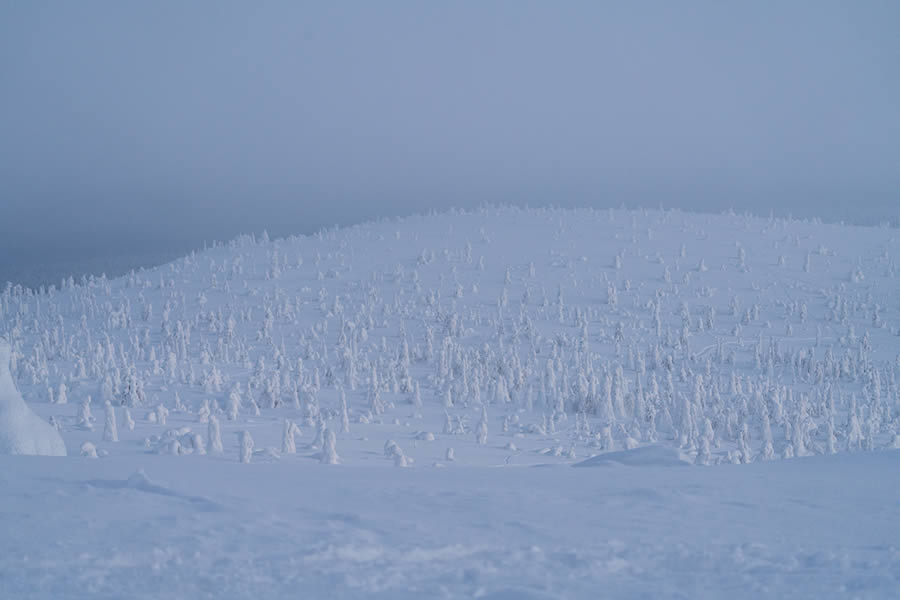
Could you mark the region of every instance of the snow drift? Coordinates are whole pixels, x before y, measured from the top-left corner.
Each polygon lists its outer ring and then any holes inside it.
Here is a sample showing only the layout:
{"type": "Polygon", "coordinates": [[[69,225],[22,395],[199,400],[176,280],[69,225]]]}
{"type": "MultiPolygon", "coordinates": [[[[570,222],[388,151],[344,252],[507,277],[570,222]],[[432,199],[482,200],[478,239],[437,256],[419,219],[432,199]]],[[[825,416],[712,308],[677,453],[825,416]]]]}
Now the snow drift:
{"type": "Polygon", "coordinates": [[[680,466],[686,466],[690,464],[676,448],[659,445],[652,445],[628,450],[604,453],[571,465],[577,467],[590,467],[620,465],[635,467],[680,466]]]}
{"type": "Polygon", "coordinates": [[[0,337],[0,454],[66,456],[66,449],[62,439],[56,429],[32,412],[25,403],[16,387],[9,369],[11,349],[7,341],[0,337]]]}

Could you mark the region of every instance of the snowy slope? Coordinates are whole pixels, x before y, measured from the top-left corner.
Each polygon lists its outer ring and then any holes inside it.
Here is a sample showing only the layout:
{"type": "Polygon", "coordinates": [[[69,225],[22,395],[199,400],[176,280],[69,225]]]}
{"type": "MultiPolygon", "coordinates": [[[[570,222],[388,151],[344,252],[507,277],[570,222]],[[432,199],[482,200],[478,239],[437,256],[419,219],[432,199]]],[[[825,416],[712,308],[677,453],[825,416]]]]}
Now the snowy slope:
{"type": "Polygon", "coordinates": [[[58,426],[71,456],[63,460],[3,458],[4,529],[7,559],[0,563],[0,582],[16,597],[80,597],[79,592],[157,596],[152,590],[202,597],[271,597],[308,589],[311,596],[445,597],[594,597],[601,591],[640,597],[892,597],[900,571],[891,540],[898,530],[895,476],[900,427],[900,305],[896,275],[897,230],[727,215],[713,216],[656,211],[524,210],[510,208],[414,217],[282,240],[240,238],[167,265],[114,280],[94,279],[39,293],[8,287],[0,297],[0,333],[13,343],[12,375],[32,408],[58,426]]]}

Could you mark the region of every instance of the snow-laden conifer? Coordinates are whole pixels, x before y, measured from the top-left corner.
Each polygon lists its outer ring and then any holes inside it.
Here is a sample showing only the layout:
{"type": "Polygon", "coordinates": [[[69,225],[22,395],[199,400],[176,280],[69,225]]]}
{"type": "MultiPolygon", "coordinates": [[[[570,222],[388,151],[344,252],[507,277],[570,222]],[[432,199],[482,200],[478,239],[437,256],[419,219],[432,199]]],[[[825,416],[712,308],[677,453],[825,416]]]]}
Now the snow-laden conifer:
{"type": "Polygon", "coordinates": [[[79,406],[76,418],[76,427],[88,431],[92,431],[94,427],[93,423],[95,419],[92,414],[91,409],[91,399],[89,395],[79,406]]]}
{"type": "Polygon", "coordinates": [[[336,450],[336,435],[331,429],[325,429],[323,435],[323,445],[320,457],[320,462],[323,464],[327,464],[332,465],[339,464],[340,460],[336,450]]]}
{"type": "MultiPolygon", "coordinates": [[[[105,421],[103,437],[103,441],[114,442],[119,442],[115,410],[115,409],[111,402],[106,402],[104,411],[105,413],[105,421]]],[[[133,429],[133,420],[132,423],[132,427],[128,429],[133,429]]]]}
{"type": "Polygon", "coordinates": [[[482,406],[481,413],[481,417],[476,429],[476,443],[480,445],[486,445],[488,437],[488,420],[486,407],[482,406]]]}
{"type": "MultiPolygon", "coordinates": [[[[224,450],[222,440],[219,420],[215,415],[211,415],[208,420],[207,433],[207,451],[210,453],[222,453],[224,450]]],[[[251,442],[251,450],[252,448],[252,439],[251,442]]]]}
{"type": "Polygon", "coordinates": [[[239,461],[242,463],[250,463],[252,457],[254,446],[254,442],[250,432],[246,430],[238,431],[239,441],[239,461]]]}
{"type": "Polygon", "coordinates": [[[299,427],[292,421],[286,418],[283,425],[282,446],[282,454],[296,454],[296,448],[295,435],[300,435],[301,433],[299,427]]]}
{"type": "Polygon", "coordinates": [[[135,423],[131,415],[130,409],[126,406],[127,407],[123,407],[123,413],[122,422],[124,427],[129,431],[133,431],[135,428],[135,423]]]}

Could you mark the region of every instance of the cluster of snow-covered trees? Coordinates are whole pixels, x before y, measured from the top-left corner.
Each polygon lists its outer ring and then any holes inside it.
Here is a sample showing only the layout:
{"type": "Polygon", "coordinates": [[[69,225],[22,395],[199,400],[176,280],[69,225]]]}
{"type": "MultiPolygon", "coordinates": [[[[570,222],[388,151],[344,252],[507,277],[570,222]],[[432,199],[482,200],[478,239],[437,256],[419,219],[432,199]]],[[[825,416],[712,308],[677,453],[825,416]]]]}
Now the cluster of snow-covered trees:
{"type": "MultiPolygon", "coordinates": [[[[432,423],[455,444],[506,444],[513,452],[526,438],[564,458],[657,443],[674,445],[703,465],[900,446],[900,338],[892,231],[728,215],[712,217],[660,211],[580,211],[495,209],[379,223],[282,240],[245,236],[163,266],[114,280],[97,277],[37,291],[8,285],[0,295],[0,333],[12,343],[10,370],[30,396],[58,405],[54,417],[59,426],[94,431],[92,402],[105,417],[101,443],[117,442],[120,428],[134,429],[134,417],[160,433],[146,443],[170,454],[222,452],[222,427],[235,434],[241,461],[249,462],[255,447],[247,422],[268,415],[280,434],[282,454],[294,454],[301,427],[317,433],[310,445],[324,463],[338,463],[339,439],[358,427],[417,419],[432,423]],[[167,428],[170,415],[203,424],[204,434],[167,428]]],[[[400,466],[413,463],[396,442],[385,453],[400,466]]]]}

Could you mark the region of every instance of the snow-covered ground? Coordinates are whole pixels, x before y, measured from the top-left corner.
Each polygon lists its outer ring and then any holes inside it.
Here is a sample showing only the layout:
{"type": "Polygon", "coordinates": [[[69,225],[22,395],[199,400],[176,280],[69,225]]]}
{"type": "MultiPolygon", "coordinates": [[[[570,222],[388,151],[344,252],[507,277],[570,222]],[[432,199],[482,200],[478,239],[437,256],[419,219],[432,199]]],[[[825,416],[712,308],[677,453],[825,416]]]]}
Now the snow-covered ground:
{"type": "Polygon", "coordinates": [[[0,598],[508,598],[896,598],[900,583],[900,450],[751,464],[708,467],[490,468],[486,467],[386,469],[357,465],[329,468],[305,459],[244,465],[229,457],[113,456],[100,460],[1,457],[0,484],[3,494],[0,598]]]}
{"type": "Polygon", "coordinates": [[[680,598],[894,598],[900,585],[900,479],[900,318],[896,230],[724,215],[653,211],[525,210],[509,208],[413,217],[273,241],[246,236],[160,267],[113,280],[70,281],[42,295],[10,286],[0,296],[0,333],[12,346],[11,374],[32,410],[57,426],[69,450],[66,458],[0,456],[0,598],[137,597],[245,598],[293,597],[680,598]]]}

